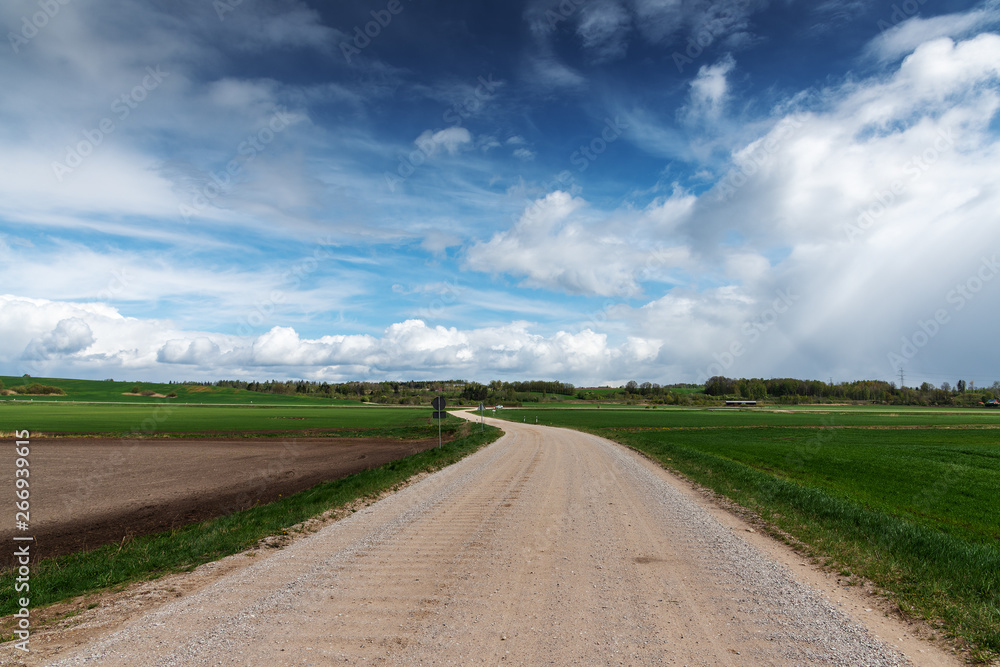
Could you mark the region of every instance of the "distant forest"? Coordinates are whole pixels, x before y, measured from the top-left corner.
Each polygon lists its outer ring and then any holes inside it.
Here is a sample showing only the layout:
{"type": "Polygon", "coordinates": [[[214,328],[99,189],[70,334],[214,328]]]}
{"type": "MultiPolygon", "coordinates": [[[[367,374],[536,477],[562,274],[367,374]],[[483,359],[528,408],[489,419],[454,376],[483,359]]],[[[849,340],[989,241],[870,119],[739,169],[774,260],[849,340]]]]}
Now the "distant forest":
{"type": "Polygon", "coordinates": [[[606,387],[578,389],[574,385],[557,381],[534,380],[530,381],[493,381],[487,384],[462,380],[430,381],[387,381],[373,382],[357,381],[334,383],[299,380],[293,381],[268,381],[222,380],[215,382],[184,382],[176,384],[199,384],[209,386],[229,387],[270,394],[300,394],[386,404],[416,405],[429,403],[434,396],[441,395],[463,403],[472,404],[482,402],[493,405],[500,404],[515,406],[527,403],[573,400],[637,402],[649,402],[669,404],[686,404],[692,402],[691,395],[702,390],[700,385],[680,384],[663,387],[658,384],[630,382],[619,388],[606,387]]]}
{"type": "Polygon", "coordinates": [[[897,387],[895,383],[878,380],[870,380],[835,383],[831,384],[816,380],[807,381],[789,378],[755,379],[742,378],[738,379],[715,376],[706,381],[704,389],[706,395],[721,398],[764,400],[779,403],[838,402],[843,401],[901,405],[941,405],[978,406],[1000,398],[1000,381],[996,381],[989,387],[977,388],[963,380],[958,380],[953,388],[947,381],[938,388],[924,381],[919,388],[897,387]]]}
{"type": "Polygon", "coordinates": [[[897,387],[895,383],[878,380],[865,380],[835,383],[789,378],[729,378],[715,375],[703,385],[683,384],[660,385],[655,383],[631,381],[619,387],[578,388],[571,384],[555,381],[493,381],[487,384],[462,380],[353,382],[335,383],[308,381],[260,381],[229,380],[187,383],[228,387],[269,394],[301,394],[385,404],[419,405],[429,403],[434,396],[442,395],[456,402],[471,404],[482,402],[491,405],[502,404],[510,406],[544,402],[585,401],[619,402],[628,404],[711,405],[727,399],[750,400],[781,404],[853,402],[895,405],[977,406],[995,404],[1000,397],[1000,380],[987,387],[978,387],[959,379],[954,386],[946,382],[937,387],[925,382],[919,387],[897,387]]]}

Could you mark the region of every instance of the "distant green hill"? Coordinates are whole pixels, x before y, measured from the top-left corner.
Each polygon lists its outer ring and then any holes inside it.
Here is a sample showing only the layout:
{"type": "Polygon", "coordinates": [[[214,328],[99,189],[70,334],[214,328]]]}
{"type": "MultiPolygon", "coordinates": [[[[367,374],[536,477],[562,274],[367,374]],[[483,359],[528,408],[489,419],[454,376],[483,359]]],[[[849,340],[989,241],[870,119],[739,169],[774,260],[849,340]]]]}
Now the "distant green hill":
{"type": "Polygon", "coordinates": [[[165,383],[30,377],[0,376],[5,391],[0,400],[71,401],[140,403],[165,402],[214,404],[256,404],[283,405],[308,403],[320,405],[359,405],[358,401],[331,398],[301,394],[278,395],[255,392],[229,387],[206,386],[195,384],[173,384],[165,383]],[[36,384],[61,388],[66,395],[20,395],[6,393],[13,388],[36,384]],[[132,395],[135,388],[142,392],[152,392],[152,395],[132,395]]]}

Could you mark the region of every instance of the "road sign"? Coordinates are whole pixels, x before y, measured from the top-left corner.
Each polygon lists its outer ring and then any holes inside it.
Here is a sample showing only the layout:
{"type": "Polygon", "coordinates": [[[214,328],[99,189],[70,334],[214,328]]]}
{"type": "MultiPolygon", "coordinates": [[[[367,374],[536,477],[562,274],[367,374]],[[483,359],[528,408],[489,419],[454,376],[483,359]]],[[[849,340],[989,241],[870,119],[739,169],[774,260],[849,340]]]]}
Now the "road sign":
{"type": "Polygon", "coordinates": [[[446,404],[444,397],[437,396],[432,401],[432,406],[434,409],[432,416],[433,419],[437,419],[439,423],[439,449],[442,445],[441,426],[441,421],[447,417],[447,413],[444,411],[446,404]]]}

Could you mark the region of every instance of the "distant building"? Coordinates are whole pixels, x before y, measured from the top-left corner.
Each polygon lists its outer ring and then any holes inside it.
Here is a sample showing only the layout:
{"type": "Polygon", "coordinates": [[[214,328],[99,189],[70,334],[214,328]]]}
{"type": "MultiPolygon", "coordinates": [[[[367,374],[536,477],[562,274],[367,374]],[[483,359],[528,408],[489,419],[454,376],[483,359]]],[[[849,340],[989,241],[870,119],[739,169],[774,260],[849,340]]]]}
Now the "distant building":
{"type": "Polygon", "coordinates": [[[725,403],[727,405],[747,405],[754,406],[758,403],[754,400],[726,400],[725,403]]]}

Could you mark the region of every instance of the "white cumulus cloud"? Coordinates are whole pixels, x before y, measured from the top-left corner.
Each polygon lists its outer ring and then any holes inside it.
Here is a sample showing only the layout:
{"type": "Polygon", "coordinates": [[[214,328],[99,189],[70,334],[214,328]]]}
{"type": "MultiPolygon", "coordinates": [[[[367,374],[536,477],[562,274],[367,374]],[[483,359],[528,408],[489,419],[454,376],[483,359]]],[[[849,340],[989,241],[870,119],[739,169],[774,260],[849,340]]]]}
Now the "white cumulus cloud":
{"type": "Polygon", "coordinates": [[[56,356],[70,355],[83,351],[94,343],[93,333],[87,323],[79,317],[75,317],[60,320],[53,330],[31,340],[24,352],[24,359],[45,359],[56,356]]]}

